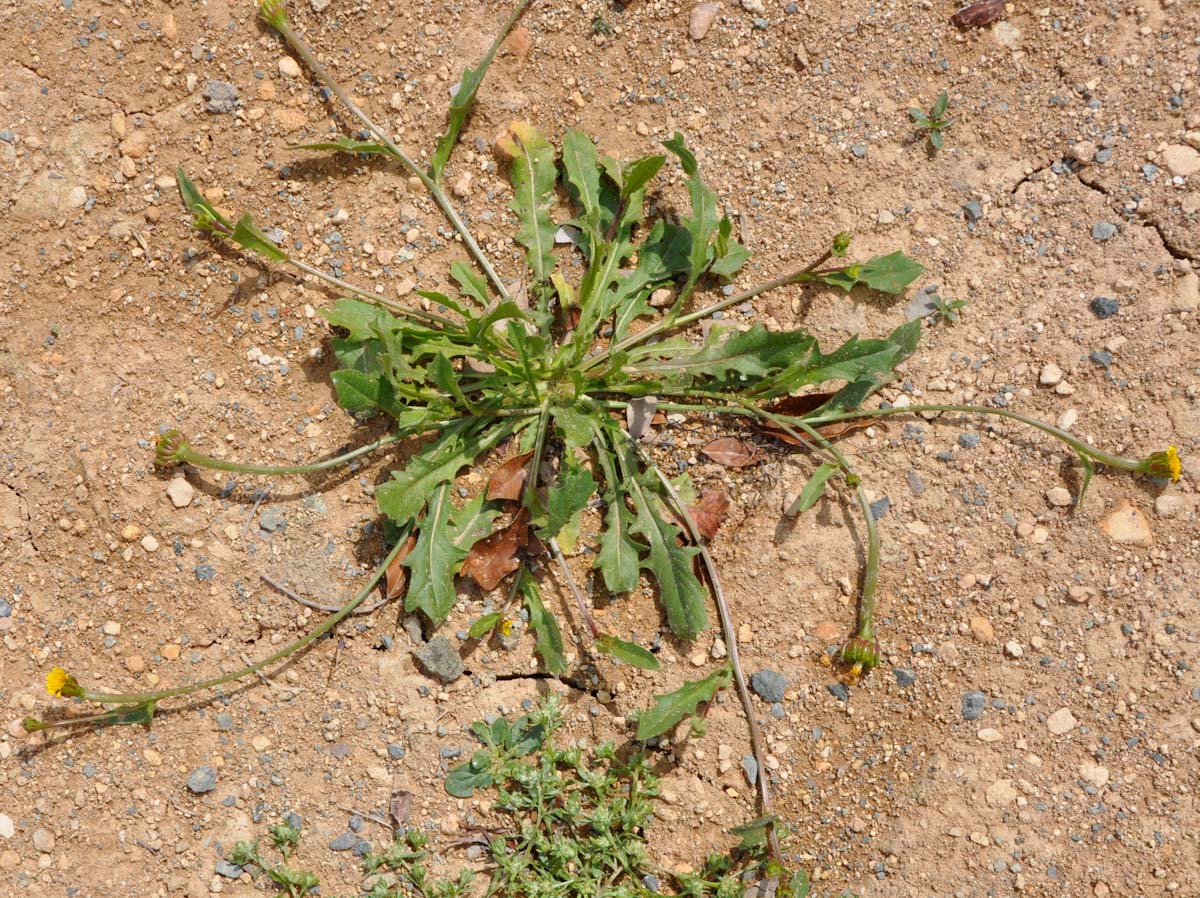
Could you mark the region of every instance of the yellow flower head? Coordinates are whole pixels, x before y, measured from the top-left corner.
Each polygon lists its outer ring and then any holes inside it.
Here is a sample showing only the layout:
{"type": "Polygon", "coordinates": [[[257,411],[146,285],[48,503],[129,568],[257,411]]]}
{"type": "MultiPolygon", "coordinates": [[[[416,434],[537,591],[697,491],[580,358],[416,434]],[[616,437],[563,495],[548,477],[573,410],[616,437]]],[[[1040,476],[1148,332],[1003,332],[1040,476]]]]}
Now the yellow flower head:
{"type": "Polygon", "coordinates": [[[50,695],[57,697],[77,697],[82,695],[83,691],[76,679],[62,668],[54,667],[47,676],[47,690],[50,695]]]}
{"type": "Polygon", "coordinates": [[[513,631],[513,622],[506,618],[501,624],[499,629],[502,636],[507,637],[511,635],[513,631]]]}
{"type": "Polygon", "coordinates": [[[1181,476],[1181,462],[1175,445],[1170,445],[1165,451],[1153,453],[1142,462],[1142,470],[1155,477],[1168,478],[1173,481],[1178,481],[1181,476]]]}

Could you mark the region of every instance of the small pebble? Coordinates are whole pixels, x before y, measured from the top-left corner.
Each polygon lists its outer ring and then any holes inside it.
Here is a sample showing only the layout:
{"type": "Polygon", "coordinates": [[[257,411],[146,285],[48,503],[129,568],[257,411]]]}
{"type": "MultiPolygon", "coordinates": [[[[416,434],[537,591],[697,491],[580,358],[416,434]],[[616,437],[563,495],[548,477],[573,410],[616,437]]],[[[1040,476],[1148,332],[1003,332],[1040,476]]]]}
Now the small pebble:
{"type": "Polygon", "coordinates": [[[1090,306],[1093,313],[1100,319],[1106,319],[1113,316],[1119,311],[1120,303],[1116,298],[1097,296],[1091,301],[1090,306]]]}
{"type": "Polygon", "coordinates": [[[1046,498],[1051,505],[1057,507],[1069,507],[1072,503],[1072,498],[1070,493],[1065,487],[1054,487],[1046,492],[1046,498]]]}
{"type": "Polygon", "coordinates": [[[202,794],[215,790],[217,783],[217,777],[215,769],[209,766],[201,766],[192,771],[187,780],[187,786],[190,791],[196,794],[202,794]]]}
{"type": "Polygon", "coordinates": [[[56,839],[53,833],[43,828],[39,827],[32,832],[32,842],[34,847],[39,853],[46,854],[50,853],[54,850],[56,843],[56,839]]]}
{"type": "Polygon", "coordinates": [[[986,697],[981,691],[971,691],[963,695],[961,713],[964,720],[973,721],[978,720],[982,717],[984,709],[986,705],[986,697]]]}
{"type": "Polygon", "coordinates": [[[1064,372],[1057,364],[1050,362],[1042,367],[1039,378],[1039,383],[1046,386],[1054,386],[1058,384],[1063,380],[1064,372]]]}
{"type": "Polygon", "coordinates": [[[348,830],[331,841],[328,846],[330,850],[337,852],[352,850],[357,841],[357,837],[354,832],[348,830]]]}
{"type": "Polygon", "coordinates": [[[721,5],[716,2],[707,2],[699,4],[692,9],[689,17],[688,34],[691,39],[697,41],[703,40],[707,34],[721,9],[721,5]]]}
{"type": "Polygon", "coordinates": [[[751,677],[751,687],[756,694],[765,701],[769,703],[774,703],[783,701],[786,689],[786,679],[780,672],[769,669],[765,669],[755,672],[751,677]]]}
{"type": "Polygon", "coordinates": [[[166,490],[167,495],[173,506],[177,508],[184,508],[190,505],[194,498],[195,490],[189,482],[182,477],[175,477],[170,482],[166,490]]]}
{"type": "Polygon", "coordinates": [[[1117,232],[1117,226],[1108,222],[1097,222],[1093,224],[1091,231],[1091,236],[1098,241],[1106,241],[1112,238],[1117,232]]]}
{"type": "Polygon", "coordinates": [[[1048,717],[1046,723],[1050,732],[1055,735],[1062,735],[1074,729],[1078,722],[1069,709],[1064,707],[1055,712],[1048,717]]]}
{"type": "Polygon", "coordinates": [[[297,78],[301,76],[302,72],[301,68],[295,59],[290,56],[284,56],[279,59],[278,66],[280,73],[287,77],[293,78],[297,78]]]}
{"type": "Polygon", "coordinates": [[[893,674],[897,684],[902,688],[906,688],[915,684],[917,677],[915,671],[911,669],[898,667],[893,669],[893,674]]]}

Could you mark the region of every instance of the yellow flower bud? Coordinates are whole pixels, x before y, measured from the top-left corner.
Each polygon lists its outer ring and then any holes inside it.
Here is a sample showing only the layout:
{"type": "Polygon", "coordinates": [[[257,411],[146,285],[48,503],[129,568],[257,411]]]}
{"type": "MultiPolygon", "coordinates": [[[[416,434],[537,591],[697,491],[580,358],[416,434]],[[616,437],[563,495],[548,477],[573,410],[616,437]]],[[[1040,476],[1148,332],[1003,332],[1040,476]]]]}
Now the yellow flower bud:
{"type": "Polygon", "coordinates": [[[1138,469],[1155,477],[1168,478],[1173,481],[1178,481],[1181,476],[1181,462],[1175,445],[1170,445],[1166,450],[1154,453],[1144,460],[1138,469]]]}
{"type": "Polygon", "coordinates": [[[46,687],[49,694],[56,697],[79,697],[83,695],[83,690],[76,679],[62,668],[54,667],[47,675],[46,687]]]}

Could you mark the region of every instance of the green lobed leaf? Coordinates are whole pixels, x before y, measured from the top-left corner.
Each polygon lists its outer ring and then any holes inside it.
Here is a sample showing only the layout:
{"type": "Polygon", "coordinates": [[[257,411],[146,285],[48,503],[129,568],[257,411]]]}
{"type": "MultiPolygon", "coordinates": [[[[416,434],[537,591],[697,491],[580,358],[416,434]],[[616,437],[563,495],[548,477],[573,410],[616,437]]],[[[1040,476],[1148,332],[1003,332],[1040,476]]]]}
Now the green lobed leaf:
{"type": "Polygon", "coordinates": [[[595,146],[587,135],[575,129],[569,129],[563,138],[562,147],[563,168],[574,198],[584,213],[584,219],[594,232],[598,232],[601,208],[600,203],[600,187],[601,171],[595,146]]]}
{"type": "Polygon", "coordinates": [[[391,150],[383,144],[373,141],[364,141],[345,136],[340,136],[335,140],[289,145],[285,148],[291,150],[328,151],[366,154],[391,154],[391,150]]]}
{"type": "Polygon", "coordinates": [[[557,177],[554,148],[537,129],[526,123],[514,123],[510,128],[510,135],[501,145],[514,159],[509,173],[514,195],[510,208],[517,214],[520,224],[516,238],[527,250],[527,261],[535,282],[547,282],[554,269],[556,260],[553,254],[555,228],[549,215],[557,177]]]}
{"type": "Polygon", "coordinates": [[[440,484],[453,479],[461,468],[471,463],[485,451],[492,448],[511,432],[511,427],[493,425],[490,429],[485,429],[490,422],[466,417],[446,425],[435,440],[415,455],[404,468],[392,471],[392,480],[376,488],[376,500],[381,512],[399,524],[405,524],[414,519],[434,491],[440,484]]]}
{"type": "Polygon", "coordinates": [[[521,575],[520,586],[529,614],[529,623],[535,634],[536,650],[547,672],[557,675],[565,673],[568,667],[563,652],[563,640],[556,619],[545,607],[535,580],[526,569],[521,575]]]}
{"type": "Polygon", "coordinates": [[[624,641],[610,634],[601,632],[597,636],[595,642],[596,649],[601,652],[638,668],[657,671],[661,668],[655,655],[648,650],[635,643],[624,641]]]}
{"type": "Polygon", "coordinates": [[[473,545],[490,532],[499,511],[485,508],[482,493],[457,512],[450,502],[450,483],[443,483],[435,491],[420,527],[417,542],[402,563],[411,571],[404,609],[410,612],[419,610],[436,626],[446,619],[456,600],[454,578],[473,545]]]}
{"type": "Polygon", "coordinates": [[[493,630],[503,617],[503,612],[494,612],[482,616],[471,625],[468,631],[469,638],[474,639],[478,639],[493,630]]]}
{"type": "Polygon", "coordinates": [[[828,481],[839,469],[838,465],[831,463],[822,463],[814,472],[806,483],[795,503],[788,510],[788,514],[792,516],[801,514],[813,507],[822,494],[828,481]]]}
{"type": "Polygon", "coordinates": [[[728,665],[720,668],[702,680],[687,682],[677,690],[656,697],[655,706],[639,715],[636,738],[643,741],[668,732],[684,719],[695,714],[700,703],[711,701],[717,692],[732,682],[732,673],[728,665]]]}
{"type": "Polygon", "coordinates": [[[672,152],[679,158],[681,166],[689,177],[695,177],[698,171],[697,159],[687,146],[685,139],[681,132],[676,131],[670,140],[663,141],[663,146],[672,152]]]}
{"type": "Polygon", "coordinates": [[[389,379],[376,372],[369,373],[351,368],[346,368],[332,371],[330,377],[336,389],[338,405],[350,412],[357,412],[381,410],[394,417],[398,417],[402,410],[396,399],[389,379]]]}
{"type": "Polygon", "coordinates": [[[450,267],[451,276],[459,286],[461,295],[474,301],[481,307],[487,307],[490,303],[486,278],[466,262],[459,260],[452,263],[450,267]]]}
{"type": "Polygon", "coordinates": [[[289,257],[255,225],[252,216],[246,212],[237,222],[230,237],[235,243],[272,261],[286,261],[289,257]]]}
{"type": "Polygon", "coordinates": [[[669,382],[698,377],[724,380],[735,374],[748,378],[762,378],[773,372],[781,370],[809,355],[816,345],[814,339],[804,331],[772,332],[757,323],[745,331],[714,329],[703,346],[694,348],[678,342],[665,341],[631,350],[630,367],[635,373],[663,377],[669,382]]]}
{"type": "Polygon", "coordinates": [[[641,567],[649,571],[657,583],[659,600],[665,610],[670,630],[678,637],[692,641],[709,625],[706,607],[707,592],[694,573],[693,558],[700,552],[696,546],[678,544],[683,534],[676,526],[666,521],[640,484],[633,495],[637,514],[629,532],[642,536],[646,540],[647,552],[639,561],[641,567]]]}
{"type": "Polygon", "coordinates": [[[649,181],[655,177],[666,161],[666,157],[661,155],[654,155],[641,158],[625,166],[623,171],[622,182],[619,186],[622,196],[627,198],[646,185],[649,181]]]}
{"type": "Polygon", "coordinates": [[[637,587],[639,580],[639,557],[638,544],[629,537],[632,514],[626,505],[626,498],[624,492],[610,484],[610,488],[605,497],[607,504],[604,527],[598,538],[599,549],[593,566],[600,570],[608,590],[615,594],[630,592],[637,587]]]}
{"type": "Polygon", "coordinates": [[[590,472],[568,454],[563,457],[563,468],[560,472],[558,482],[549,489],[547,499],[548,518],[541,534],[547,539],[556,537],[561,529],[577,514],[586,507],[597,486],[590,472]]]}
{"type": "Polygon", "coordinates": [[[813,279],[831,286],[839,287],[848,292],[856,285],[861,284],[878,291],[896,295],[902,293],[907,286],[924,272],[924,267],[898,250],[885,256],[875,256],[864,263],[860,263],[811,277],[813,279]]]}
{"type": "Polygon", "coordinates": [[[377,336],[375,326],[381,314],[381,310],[376,306],[356,299],[342,298],[337,301],[333,307],[320,310],[320,314],[332,325],[342,328],[348,332],[348,339],[352,341],[361,341],[371,339],[377,336]]]}
{"type": "Polygon", "coordinates": [[[745,851],[760,847],[766,844],[768,828],[779,822],[776,814],[769,814],[730,829],[728,832],[740,839],[739,849],[745,851]]]}

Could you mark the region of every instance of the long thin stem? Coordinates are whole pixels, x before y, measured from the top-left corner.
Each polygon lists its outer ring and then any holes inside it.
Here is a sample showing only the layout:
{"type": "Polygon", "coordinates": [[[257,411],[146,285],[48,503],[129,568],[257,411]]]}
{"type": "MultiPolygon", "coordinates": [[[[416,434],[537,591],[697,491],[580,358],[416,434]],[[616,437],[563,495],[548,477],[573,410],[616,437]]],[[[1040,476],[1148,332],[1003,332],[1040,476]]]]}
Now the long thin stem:
{"type": "Polygon", "coordinates": [[[349,601],[310,632],[261,660],[229,673],[194,683],[155,692],[136,694],[98,693],[85,691],[81,697],[87,700],[107,704],[142,704],[194,693],[235,681],[255,673],[303,649],[334,628],[360,605],[382,579],[388,567],[406,542],[403,534],[363,588],[349,601]]]}
{"type": "Polygon", "coordinates": [[[352,294],[384,307],[394,313],[436,323],[461,331],[463,326],[454,320],[420,309],[407,307],[361,288],[299,260],[292,258],[289,254],[287,263],[304,272],[352,294]]]}
{"type": "Polygon", "coordinates": [[[386,436],[336,457],[308,464],[276,466],[238,463],[214,458],[188,449],[181,459],[184,463],[206,468],[251,474],[274,475],[291,475],[312,473],[330,469],[341,465],[386,446],[399,442],[407,437],[407,433],[395,433],[386,436]]]}
{"type": "Polygon", "coordinates": [[[572,575],[565,557],[555,537],[549,540],[549,545],[559,567],[563,578],[566,582],[584,621],[593,639],[597,637],[600,632],[593,616],[587,606],[586,600],[572,575]]]}
{"type": "MultiPolygon", "coordinates": [[[[438,183],[392,140],[389,135],[366,114],[328,72],[285,18],[271,22],[313,73],[366,128],[374,134],[393,156],[399,160],[424,186],[460,237],[475,262],[485,274],[503,301],[511,299],[505,285],[438,183]]],[[[510,19],[510,24],[525,8],[523,3],[510,19]]]]}
{"type": "MultiPolygon", "coordinates": [[[[745,674],[742,666],[732,614],[713,560],[698,526],[684,502],[665,474],[630,440],[631,444],[649,467],[653,470],[664,490],[669,496],[699,553],[713,591],[714,601],[718,610],[727,651],[740,701],[748,724],[751,746],[759,770],[756,779],[762,816],[771,815],[773,803],[764,748],[745,674]]],[[[773,859],[782,864],[783,860],[774,826],[767,828],[769,846],[773,859]]]]}

